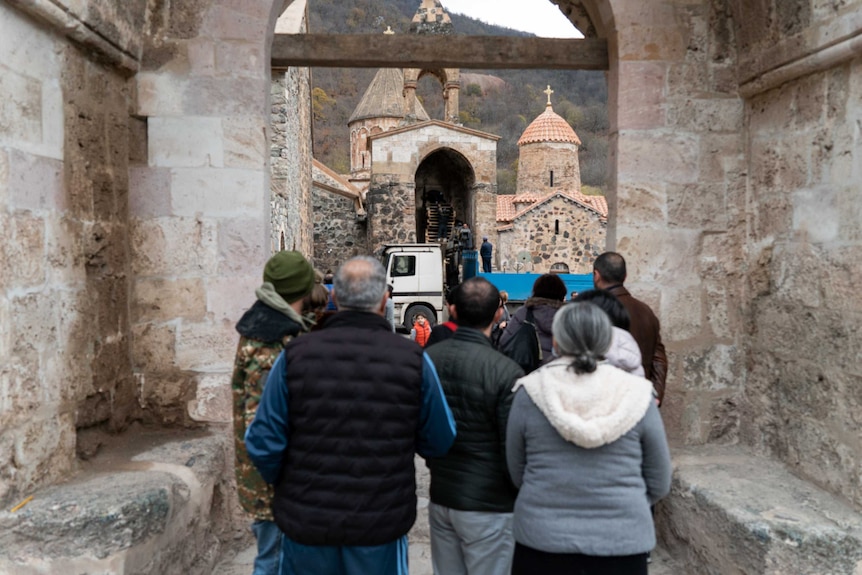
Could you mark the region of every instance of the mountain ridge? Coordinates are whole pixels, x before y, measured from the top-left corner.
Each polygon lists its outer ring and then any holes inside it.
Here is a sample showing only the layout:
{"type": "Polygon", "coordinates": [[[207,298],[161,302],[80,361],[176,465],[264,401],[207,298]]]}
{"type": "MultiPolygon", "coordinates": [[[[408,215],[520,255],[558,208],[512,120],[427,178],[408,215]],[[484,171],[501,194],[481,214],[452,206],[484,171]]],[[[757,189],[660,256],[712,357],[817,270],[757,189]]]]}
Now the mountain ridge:
{"type": "MultiPolygon", "coordinates": [[[[552,99],[554,110],[569,123],[581,139],[580,161],[583,184],[603,189],[607,176],[607,148],[608,134],[606,81],[604,72],[544,70],[462,70],[460,101],[460,121],[464,126],[499,135],[498,152],[498,193],[514,193],[517,179],[518,139],[523,131],[545,108],[548,99],[543,92],[549,84],[554,91],[552,99]]],[[[314,68],[312,72],[314,119],[314,157],[342,174],[349,171],[349,136],[347,122],[377,70],[370,69],[314,68]]],[[[389,26],[397,33],[408,33],[411,20],[419,4],[418,0],[356,0],[348,4],[334,0],[313,0],[309,5],[309,33],[381,33],[389,26]]],[[[533,36],[527,33],[489,24],[474,18],[450,12],[455,34],[533,36]]],[[[417,94],[431,118],[442,118],[443,101],[441,85],[430,74],[420,79],[417,94]]]]}

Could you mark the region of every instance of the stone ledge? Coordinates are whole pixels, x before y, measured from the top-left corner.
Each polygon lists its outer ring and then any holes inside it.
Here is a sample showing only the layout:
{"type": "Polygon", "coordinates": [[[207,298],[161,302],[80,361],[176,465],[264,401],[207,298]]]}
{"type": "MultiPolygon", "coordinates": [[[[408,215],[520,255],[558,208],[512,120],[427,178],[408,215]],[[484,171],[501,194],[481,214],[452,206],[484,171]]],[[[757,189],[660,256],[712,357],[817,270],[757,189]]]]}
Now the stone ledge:
{"type": "Polygon", "coordinates": [[[182,433],[146,432],[118,438],[125,443],[103,452],[67,483],[50,487],[36,493],[33,500],[16,513],[0,512],[0,573],[22,575],[60,573],[97,575],[120,574],[210,574],[219,550],[217,534],[225,497],[219,493],[232,476],[226,470],[227,436],[182,433]]]}
{"type": "Polygon", "coordinates": [[[687,572],[707,575],[862,575],[862,514],[848,503],[790,474],[781,464],[750,453],[739,447],[710,447],[673,450],[675,470],[671,495],[658,506],[657,528],[664,545],[687,572]]]}

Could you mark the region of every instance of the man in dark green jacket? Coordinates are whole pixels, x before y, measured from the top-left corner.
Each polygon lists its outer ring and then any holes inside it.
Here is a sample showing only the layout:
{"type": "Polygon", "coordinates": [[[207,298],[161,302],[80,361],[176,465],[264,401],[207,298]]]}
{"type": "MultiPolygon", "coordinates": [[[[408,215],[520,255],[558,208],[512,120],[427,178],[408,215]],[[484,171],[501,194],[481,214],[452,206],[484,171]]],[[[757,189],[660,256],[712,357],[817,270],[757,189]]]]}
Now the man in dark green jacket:
{"type": "Polygon", "coordinates": [[[498,289],[483,278],[472,278],[459,286],[454,299],[459,327],[451,337],[425,350],[434,363],[458,429],[456,440],[446,456],[428,459],[431,477],[429,516],[434,574],[440,575],[497,575],[509,572],[513,553],[512,514],[517,493],[508,476],[505,455],[505,433],[514,382],[525,374],[516,363],[494,349],[490,341],[491,329],[502,313],[498,289]]]}

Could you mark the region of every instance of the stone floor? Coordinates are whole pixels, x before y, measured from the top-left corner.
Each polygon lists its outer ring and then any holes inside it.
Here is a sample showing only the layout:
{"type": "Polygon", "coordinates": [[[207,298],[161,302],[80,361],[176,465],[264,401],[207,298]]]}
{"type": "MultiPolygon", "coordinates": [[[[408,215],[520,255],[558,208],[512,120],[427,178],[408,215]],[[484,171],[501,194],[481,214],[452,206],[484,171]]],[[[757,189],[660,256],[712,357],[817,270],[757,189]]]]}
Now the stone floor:
{"type": "MultiPolygon", "coordinates": [[[[233,556],[225,558],[216,568],[213,575],[251,575],[253,568],[253,562],[255,554],[255,547],[250,547],[233,556]]],[[[409,563],[411,575],[432,575],[429,542],[411,542],[409,549],[409,563]]],[[[650,575],[681,575],[682,571],[674,567],[674,563],[670,556],[663,549],[659,548],[653,553],[653,559],[649,571],[650,575]]]]}

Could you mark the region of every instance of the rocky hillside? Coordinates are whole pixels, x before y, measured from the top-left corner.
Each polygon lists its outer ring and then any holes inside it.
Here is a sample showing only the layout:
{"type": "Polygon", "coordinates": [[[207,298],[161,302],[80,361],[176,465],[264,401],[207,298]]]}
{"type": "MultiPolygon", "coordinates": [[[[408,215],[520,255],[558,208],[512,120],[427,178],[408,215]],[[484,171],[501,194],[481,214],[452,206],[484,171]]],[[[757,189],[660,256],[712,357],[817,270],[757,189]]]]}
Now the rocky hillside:
{"type": "MultiPolygon", "coordinates": [[[[601,188],[605,185],[607,169],[607,92],[604,72],[533,70],[463,70],[460,102],[461,122],[466,126],[502,136],[498,146],[498,189],[500,193],[512,193],[516,184],[518,155],[517,140],[528,124],[545,109],[546,97],[542,92],[548,85],[552,85],[554,110],[569,122],[583,141],[580,157],[583,184],[601,188]]],[[[314,156],[337,171],[345,174],[349,169],[349,140],[346,122],[376,71],[368,69],[313,69],[314,126],[314,156]]],[[[389,26],[398,33],[406,33],[419,2],[415,0],[316,0],[310,2],[309,29],[313,32],[346,33],[381,33],[389,26]]],[[[455,33],[470,35],[528,35],[521,32],[495,26],[459,14],[451,14],[455,33]]],[[[417,93],[431,118],[441,118],[443,108],[441,87],[435,78],[425,76],[418,86],[417,93]]]]}

